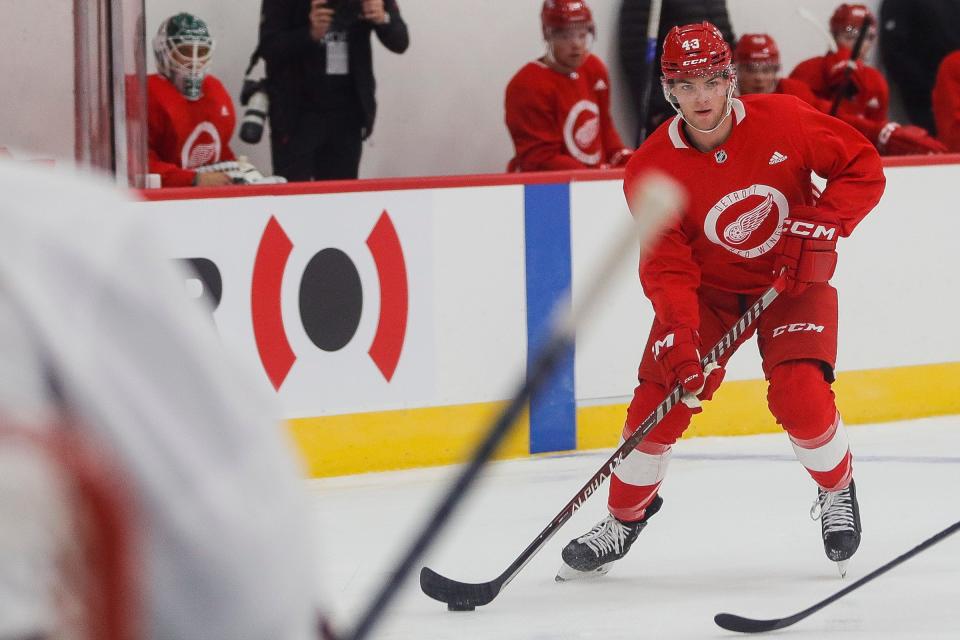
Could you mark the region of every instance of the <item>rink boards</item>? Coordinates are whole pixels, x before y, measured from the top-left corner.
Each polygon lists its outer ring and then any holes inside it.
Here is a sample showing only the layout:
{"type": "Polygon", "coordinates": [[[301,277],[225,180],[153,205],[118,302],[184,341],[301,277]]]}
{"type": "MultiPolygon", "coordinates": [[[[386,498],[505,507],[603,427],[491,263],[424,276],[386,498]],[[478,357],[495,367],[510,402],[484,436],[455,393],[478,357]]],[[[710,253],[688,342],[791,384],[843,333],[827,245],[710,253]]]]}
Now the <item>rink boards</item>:
{"type": "MultiPolygon", "coordinates": [[[[231,355],[254,372],[277,397],[313,476],[324,476],[461,461],[524,372],[530,345],[535,345],[554,303],[569,284],[577,298],[587,273],[627,214],[618,172],[506,176],[362,181],[358,183],[150,192],[148,202],[135,205],[160,229],[172,257],[193,262],[204,278],[189,281],[188,291],[206,294],[216,324],[231,355]]],[[[877,208],[840,247],[840,264],[834,282],[841,294],[837,397],[846,423],[875,422],[960,412],[960,342],[955,333],[959,284],[954,260],[960,227],[950,187],[960,179],[960,165],[887,167],[887,192],[877,208]]],[[[576,352],[507,440],[498,457],[615,445],[653,311],[638,286],[636,253],[624,261],[608,297],[576,340],[576,352]]],[[[734,356],[718,398],[696,420],[687,435],[749,434],[779,429],[768,414],[755,341],[734,356]]]]}

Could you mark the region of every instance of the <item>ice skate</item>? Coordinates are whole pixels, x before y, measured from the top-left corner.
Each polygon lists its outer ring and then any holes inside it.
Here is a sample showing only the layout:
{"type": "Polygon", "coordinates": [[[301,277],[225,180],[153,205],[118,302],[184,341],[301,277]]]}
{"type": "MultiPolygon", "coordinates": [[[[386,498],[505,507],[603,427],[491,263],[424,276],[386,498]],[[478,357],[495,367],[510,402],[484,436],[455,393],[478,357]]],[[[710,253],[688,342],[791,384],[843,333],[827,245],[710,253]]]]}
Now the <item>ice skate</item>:
{"type": "Polygon", "coordinates": [[[603,519],[587,533],[569,542],[562,551],[562,563],[556,577],[558,582],[605,575],[609,571],[611,564],[624,556],[652,516],[658,511],[662,504],[662,499],[658,494],[647,508],[643,519],[635,522],[623,522],[610,515],[603,519]]]}
{"type": "Polygon", "coordinates": [[[837,492],[828,492],[818,488],[818,496],[810,512],[811,518],[820,520],[825,553],[830,560],[837,562],[841,577],[845,577],[849,560],[857,550],[861,539],[861,525],[855,485],[852,479],[847,488],[837,492]]]}

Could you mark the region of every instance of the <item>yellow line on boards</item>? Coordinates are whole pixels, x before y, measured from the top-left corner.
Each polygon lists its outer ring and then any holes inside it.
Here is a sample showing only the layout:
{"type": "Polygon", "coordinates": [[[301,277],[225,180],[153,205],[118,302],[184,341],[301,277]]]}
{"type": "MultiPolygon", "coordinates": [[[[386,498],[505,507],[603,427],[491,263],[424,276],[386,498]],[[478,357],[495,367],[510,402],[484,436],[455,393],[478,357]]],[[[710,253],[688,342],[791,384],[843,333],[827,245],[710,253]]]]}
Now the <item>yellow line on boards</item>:
{"type": "MultiPolygon", "coordinates": [[[[496,413],[503,408],[503,403],[478,403],[474,404],[294,419],[288,421],[290,432],[303,458],[310,478],[459,463],[465,460],[487,430],[496,413]]],[[[498,459],[529,456],[529,417],[525,411],[494,456],[498,459]]]]}
{"type": "MultiPolygon", "coordinates": [[[[960,362],[869,370],[839,372],[834,386],[839,410],[846,424],[876,423],[960,413],[960,362]]],[[[762,380],[726,381],[712,401],[705,403],[703,412],[695,417],[684,437],[747,435],[781,431],[766,407],[766,382],[762,380]]],[[[578,428],[577,441],[578,449],[614,447],[619,440],[626,413],[627,404],[611,405],[582,407],[577,410],[578,428]]]]}
{"type": "MultiPolygon", "coordinates": [[[[304,459],[310,477],[320,477],[460,463],[466,459],[504,403],[481,403],[473,404],[293,419],[288,421],[290,433],[304,459]]],[[[960,413],[960,362],[869,370],[841,372],[834,386],[841,414],[846,424],[872,423],[960,413]]],[[[744,435],[781,431],[766,407],[766,384],[763,380],[726,381],[711,402],[705,404],[705,411],[697,416],[683,437],[744,435]]],[[[577,449],[613,448],[618,443],[626,411],[626,403],[577,408],[577,449]]],[[[529,417],[525,413],[494,457],[504,459],[529,456],[529,417]]]]}

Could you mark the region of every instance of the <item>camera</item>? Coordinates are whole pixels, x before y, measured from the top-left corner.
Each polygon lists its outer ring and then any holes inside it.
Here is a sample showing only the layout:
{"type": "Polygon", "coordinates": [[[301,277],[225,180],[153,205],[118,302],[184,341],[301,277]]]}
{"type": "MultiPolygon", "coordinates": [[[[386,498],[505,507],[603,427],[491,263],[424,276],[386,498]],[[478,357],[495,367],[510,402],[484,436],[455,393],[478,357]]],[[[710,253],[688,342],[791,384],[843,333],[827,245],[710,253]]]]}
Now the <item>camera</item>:
{"type": "Polygon", "coordinates": [[[362,0],[327,0],[326,6],[335,11],[331,27],[331,31],[342,31],[348,29],[361,20],[362,16],[362,0]]]}
{"type": "Polygon", "coordinates": [[[239,136],[245,143],[256,144],[261,140],[268,111],[268,97],[264,79],[254,80],[250,78],[245,78],[241,92],[241,105],[246,107],[243,117],[239,136]]]}

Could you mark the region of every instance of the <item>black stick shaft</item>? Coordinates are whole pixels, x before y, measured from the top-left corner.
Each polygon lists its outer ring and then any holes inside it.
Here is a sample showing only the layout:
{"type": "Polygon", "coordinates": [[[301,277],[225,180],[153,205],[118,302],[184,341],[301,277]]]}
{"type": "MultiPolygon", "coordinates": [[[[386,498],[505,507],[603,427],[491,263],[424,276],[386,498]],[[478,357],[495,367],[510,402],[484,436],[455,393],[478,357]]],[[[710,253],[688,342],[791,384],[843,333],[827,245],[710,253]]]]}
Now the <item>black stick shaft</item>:
{"type": "MultiPolygon", "coordinates": [[[[497,596],[501,591],[572,516],[583,503],[594,494],[620,463],[681,399],[682,389],[678,383],[643,422],[640,426],[611,456],[502,574],[490,582],[477,585],[457,582],[442,577],[425,568],[424,572],[431,574],[429,582],[435,586],[429,591],[424,589],[427,595],[446,602],[468,602],[472,604],[485,604],[497,596]],[[478,589],[484,595],[479,599],[475,599],[478,589]],[[438,580],[442,586],[437,586],[438,580]]],[[[785,280],[782,275],[736,322],[701,361],[703,367],[712,362],[718,362],[725,353],[733,348],[739,340],[765,309],[769,307],[783,289],[785,280]]],[[[423,575],[420,586],[424,587],[423,575]]]]}
{"type": "MultiPolygon", "coordinates": [[[[849,64],[854,65],[860,57],[861,52],[864,40],[872,24],[872,20],[869,15],[865,15],[853,49],[851,53],[849,64]]],[[[852,66],[848,65],[845,72],[845,79],[834,98],[829,114],[836,115],[840,105],[851,85],[852,66]]]]}
{"type": "Polygon", "coordinates": [[[767,620],[760,620],[727,614],[719,614],[715,618],[720,626],[729,630],[741,632],[760,632],[784,628],[802,620],[899,565],[957,532],[960,528],[960,520],[885,564],[827,598],[802,611],[787,617],[767,620]],[[722,625],[718,619],[725,618],[722,625]]]}

